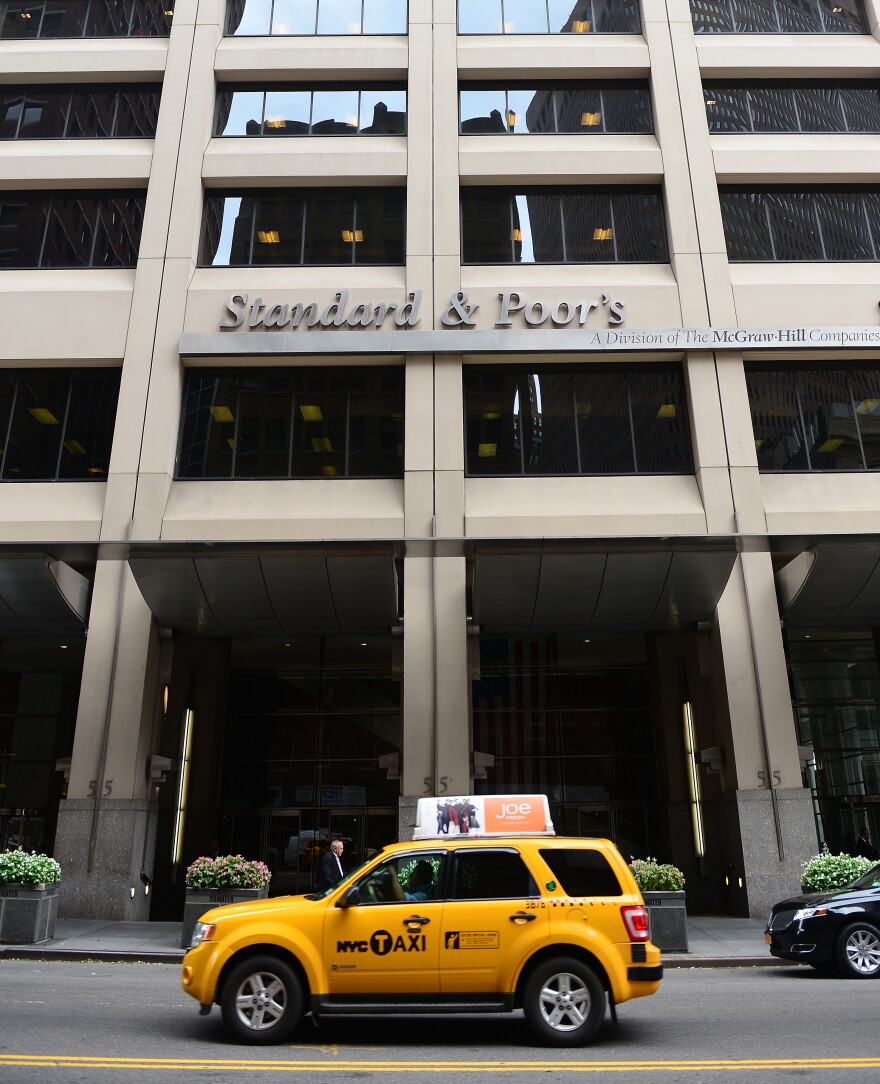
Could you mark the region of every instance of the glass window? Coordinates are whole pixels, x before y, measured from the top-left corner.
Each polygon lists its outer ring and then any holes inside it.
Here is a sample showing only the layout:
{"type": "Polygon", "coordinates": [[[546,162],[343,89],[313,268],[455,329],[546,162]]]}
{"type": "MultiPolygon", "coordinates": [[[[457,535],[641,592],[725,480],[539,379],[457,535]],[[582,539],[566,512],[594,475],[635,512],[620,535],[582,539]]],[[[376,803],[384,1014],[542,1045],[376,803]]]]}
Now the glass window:
{"type": "Polygon", "coordinates": [[[354,197],[343,190],[329,189],[323,193],[309,195],[306,206],[306,217],[304,263],[316,265],[351,264],[354,260],[354,248],[357,240],[354,225],[354,197]]]}
{"type": "Polygon", "coordinates": [[[253,209],[253,200],[240,197],[206,195],[205,203],[202,248],[200,262],[201,266],[223,266],[246,265],[250,259],[250,245],[253,209]],[[246,244],[241,243],[246,233],[246,244]]]}
{"type": "Polygon", "coordinates": [[[46,139],[63,137],[65,133],[65,124],[70,101],[70,91],[65,89],[50,89],[32,88],[20,96],[20,122],[17,133],[18,138],[29,138],[46,139]]]}
{"type": "MultiPolygon", "coordinates": [[[[640,33],[641,27],[638,0],[593,0],[592,5],[594,17],[594,28],[596,33],[640,33]]],[[[572,29],[576,29],[574,22],[572,29]]]]}
{"type": "MultiPolygon", "coordinates": [[[[228,0],[227,7],[227,34],[247,36],[254,35],[266,35],[270,31],[272,11],[272,0],[228,0]]],[[[302,33],[314,33],[314,19],[312,19],[312,29],[302,33]]],[[[311,5],[314,11],[316,0],[311,0],[311,5]]]]}
{"type": "Polygon", "coordinates": [[[460,850],[455,853],[455,878],[451,898],[457,900],[502,899],[529,898],[540,895],[538,889],[527,867],[518,853],[514,851],[488,850],[460,850]]]}
{"type": "Polygon", "coordinates": [[[552,872],[558,883],[567,896],[576,897],[615,897],[623,894],[616,874],[606,858],[600,851],[584,849],[554,849],[548,848],[540,850],[540,855],[552,872]]]}
{"type": "Polygon", "coordinates": [[[119,370],[98,370],[73,375],[58,474],[60,478],[102,480],[108,473],[120,378],[119,370]]]}
{"type": "Polygon", "coordinates": [[[680,370],[661,368],[642,370],[624,368],[577,370],[549,366],[531,372],[521,368],[499,373],[494,367],[467,366],[464,371],[467,468],[468,475],[678,473],[692,473],[693,467],[687,407],[680,370]]]}
{"type": "Polygon", "coordinates": [[[806,470],[808,465],[799,406],[795,389],[794,375],[791,371],[763,370],[747,365],[745,369],[759,471],[806,470]]]}
{"type": "Polygon", "coordinates": [[[413,901],[428,903],[440,898],[442,873],[446,855],[442,852],[411,852],[386,860],[358,882],[359,904],[364,905],[413,901]]]}
{"type": "Polygon", "coordinates": [[[50,203],[50,199],[38,200],[21,193],[0,192],[0,266],[14,268],[39,267],[50,203]]]}
{"type": "Polygon", "coordinates": [[[862,469],[862,460],[847,372],[843,370],[818,372],[806,370],[798,373],[797,382],[810,465],[815,470],[841,469],[845,470],[862,469]]]}
{"type": "MultiPolygon", "coordinates": [[[[264,100],[263,91],[237,90],[218,91],[217,102],[217,115],[215,125],[215,135],[227,136],[258,135],[262,132],[264,100]]],[[[308,108],[306,114],[306,132],[308,129],[308,108]]],[[[285,116],[279,112],[278,117],[285,116]]]]}
{"type": "Polygon", "coordinates": [[[347,35],[360,34],[362,30],[362,5],[361,0],[319,0],[318,7],[318,22],[317,33],[324,35],[347,35]]]}
{"type": "Polygon", "coordinates": [[[376,34],[386,34],[395,35],[407,33],[407,0],[364,0],[363,7],[363,33],[367,35],[376,34]]]}
{"type": "Polygon", "coordinates": [[[90,266],[96,225],[95,202],[91,197],[80,198],[55,196],[50,203],[47,227],[40,265],[47,268],[56,267],[72,268],[90,266]]]}
{"type": "Polygon", "coordinates": [[[114,133],[116,137],[155,137],[160,99],[160,90],[120,90],[114,133]]]}
{"type": "Polygon", "coordinates": [[[392,265],[403,264],[405,260],[404,241],[404,206],[402,194],[378,190],[373,192],[368,189],[361,192],[355,201],[354,238],[354,262],[359,264],[392,265]]]}
{"type": "Polygon", "coordinates": [[[509,193],[505,190],[462,189],[463,263],[510,262],[659,262],[667,259],[664,217],[658,191],[635,188],[609,190],[597,188],[563,189],[551,192],[535,189],[525,194],[509,193]]]}
{"type": "Polygon", "coordinates": [[[35,371],[19,375],[17,393],[3,461],[3,477],[11,480],[50,479],[56,477],[70,389],[70,380],[56,371],[35,371]]]}
{"type": "MultiPolygon", "coordinates": [[[[607,85],[602,87],[602,123],[604,131],[624,133],[653,133],[653,122],[647,83],[635,85],[607,85]]],[[[588,132],[594,129],[593,123],[584,123],[593,119],[581,116],[581,129],[588,132]]]]}
{"type": "Polygon", "coordinates": [[[395,477],[402,473],[403,441],[403,368],[352,377],[350,385],[348,476],[375,477],[395,477]]]}
{"type": "Polygon", "coordinates": [[[231,476],[235,439],[235,430],[238,413],[238,379],[233,376],[215,377],[191,371],[187,375],[182,412],[180,448],[177,475],[183,478],[227,478],[231,476]]]}
{"type": "Polygon", "coordinates": [[[294,407],[294,435],[291,477],[342,477],[346,475],[348,415],[348,394],[349,374],[337,373],[330,375],[306,373],[298,374],[294,407]]]}
{"type": "Polygon", "coordinates": [[[458,28],[460,34],[498,34],[503,32],[502,4],[500,0],[479,0],[475,3],[464,0],[459,0],[458,7],[458,28]]]}
{"type": "Polygon", "coordinates": [[[406,91],[393,89],[367,89],[360,91],[360,130],[362,134],[393,135],[405,135],[407,130],[407,112],[406,91]]]}
{"type": "Polygon", "coordinates": [[[728,255],[730,261],[765,261],[774,259],[774,252],[770,237],[765,201],[765,193],[749,191],[739,191],[721,190],[720,195],[721,209],[728,255]]]}
{"type": "Polygon", "coordinates": [[[333,135],[353,135],[357,133],[359,105],[357,90],[322,90],[314,92],[311,129],[312,134],[333,135]]]}
{"type": "Polygon", "coordinates": [[[774,259],[778,261],[823,260],[823,250],[813,194],[809,192],[778,192],[772,191],[767,194],[765,202],[768,222],[774,249],[774,259]]]}
{"type": "Polygon", "coordinates": [[[304,199],[296,195],[289,196],[279,195],[276,199],[268,195],[260,200],[256,210],[252,261],[253,265],[294,265],[302,263],[304,199]]]}
{"type": "Polygon", "coordinates": [[[544,0],[503,0],[504,32],[508,34],[540,34],[548,32],[547,9],[544,0]]]}
{"type": "Polygon", "coordinates": [[[99,204],[95,246],[93,251],[92,266],[121,267],[133,267],[137,264],[138,247],[143,225],[144,197],[120,194],[102,197],[99,204]]]}
{"type": "Polygon", "coordinates": [[[506,134],[508,130],[506,116],[507,105],[505,91],[501,89],[469,89],[460,91],[460,118],[461,132],[465,134],[488,134],[495,133],[506,134]]]}
{"type": "Polygon", "coordinates": [[[744,87],[731,87],[704,85],[704,95],[710,132],[747,132],[752,130],[751,112],[749,107],[748,90],[744,87]]]}
{"type": "Polygon", "coordinates": [[[100,91],[78,90],[73,93],[66,134],[68,138],[77,137],[108,137],[112,134],[116,110],[116,94],[110,95],[100,91]]]}
{"type": "Polygon", "coordinates": [[[290,376],[282,372],[260,377],[248,377],[240,381],[238,404],[238,415],[236,420],[234,477],[243,478],[289,477],[291,410],[290,376]]]}
{"type": "Polygon", "coordinates": [[[855,132],[880,132],[880,88],[872,84],[864,84],[857,86],[842,86],[839,92],[842,103],[848,129],[855,132]]]}
{"type": "Polygon", "coordinates": [[[266,91],[262,130],[262,134],[277,136],[299,135],[308,134],[310,130],[310,119],[312,107],[312,94],[308,91],[274,89],[266,91]]]}
{"type": "Polygon", "coordinates": [[[170,0],[158,3],[154,0],[0,0],[0,38],[62,38],[134,36],[168,36],[174,3],[170,0]]]}
{"type": "Polygon", "coordinates": [[[862,446],[865,464],[868,469],[880,469],[880,370],[874,370],[857,370],[850,373],[851,387],[856,419],[862,446]]]}
{"type": "Polygon", "coordinates": [[[752,117],[752,129],[757,132],[799,131],[798,115],[791,88],[768,86],[749,88],[748,94],[752,117]]]}
{"type": "Polygon", "coordinates": [[[807,132],[834,132],[846,130],[839,94],[836,88],[831,86],[795,86],[792,92],[795,105],[797,110],[800,130],[807,132]]]}
{"type": "Polygon", "coordinates": [[[695,33],[865,33],[864,17],[860,0],[761,0],[689,0],[695,33]]]}
{"type": "MultiPolygon", "coordinates": [[[[317,0],[274,0],[274,9],[272,15],[271,34],[276,35],[312,35],[316,33],[317,23],[317,0]]],[[[239,33],[268,33],[266,29],[239,31],[239,33]]],[[[262,11],[258,15],[260,26],[264,25],[262,11]]]]}
{"type": "Polygon", "coordinates": [[[555,128],[552,98],[550,92],[537,92],[533,90],[508,90],[507,95],[507,108],[504,116],[508,132],[519,134],[534,132],[554,132],[555,128]]]}
{"type": "Polygon", "coordinates": [[[849,192],[823,192],[823,198],[817,201],[817,208],[825,259],[831,261],[856,260],[871,261],[877,259],[872,242],[869,224],[866,216],[864,203],[861,194],[849,192]]]}

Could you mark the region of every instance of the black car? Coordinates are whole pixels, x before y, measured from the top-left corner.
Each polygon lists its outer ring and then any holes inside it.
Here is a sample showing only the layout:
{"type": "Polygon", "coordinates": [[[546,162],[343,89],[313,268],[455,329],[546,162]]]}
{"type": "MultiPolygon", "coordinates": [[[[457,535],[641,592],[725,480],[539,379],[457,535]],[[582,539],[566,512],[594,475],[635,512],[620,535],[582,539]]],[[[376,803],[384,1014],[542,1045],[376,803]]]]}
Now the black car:
{"type": "Polygon", "coordinates": [[[772,909],[765,936],[773,956],[792,961],[807,963],[819,970],[839,970],[853,978],[880,978],[880,863],[847,887],[833,892],[803,894],[778,903],[772,909]]]}

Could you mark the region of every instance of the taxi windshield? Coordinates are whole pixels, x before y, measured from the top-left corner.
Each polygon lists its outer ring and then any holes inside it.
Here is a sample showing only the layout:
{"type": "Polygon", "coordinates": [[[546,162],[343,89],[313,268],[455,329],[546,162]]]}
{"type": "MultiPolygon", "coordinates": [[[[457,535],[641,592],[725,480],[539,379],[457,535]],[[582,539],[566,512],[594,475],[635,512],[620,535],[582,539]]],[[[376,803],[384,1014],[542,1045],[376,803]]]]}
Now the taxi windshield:
{"type": "Polygon", "coordinates": [[[305,898],[311,900],[320,900],[325,898],[343,884],[347,883],[362,872],[368,865],[372,864],[376,857],[380,854],[382,849],[380,848],[373,851],[356,867],[347,873],[343,879],[330,887],[322,891],[317,891],[307,894],[305,898]]]}

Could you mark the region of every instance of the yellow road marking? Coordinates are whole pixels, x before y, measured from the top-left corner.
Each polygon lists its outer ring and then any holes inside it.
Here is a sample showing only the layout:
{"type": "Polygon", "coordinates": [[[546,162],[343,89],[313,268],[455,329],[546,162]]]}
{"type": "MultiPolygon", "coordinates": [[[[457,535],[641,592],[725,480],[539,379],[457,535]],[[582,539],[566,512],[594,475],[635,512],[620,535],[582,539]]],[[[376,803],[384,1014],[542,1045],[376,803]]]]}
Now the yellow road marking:
{"type": "Polygon", "coordinates": [[[864,1068],[880,1068],[880,1057],[798,1058],[755,1059],[570,1061],[539,1059],[532,1061],[447,1061],[439,1065],[406,1061],[251,1059],[97,1057],[64,1055],[0,1054],[0,1065],[53,1068],[72,1067],[121,1070],[130,1069],[225,1071],[342,1072],[360,1071],[394,1073],[481,1072],[582,1072],[725,1071],[758,1071],[804,1069],[822,1070],[864,1068]]]}

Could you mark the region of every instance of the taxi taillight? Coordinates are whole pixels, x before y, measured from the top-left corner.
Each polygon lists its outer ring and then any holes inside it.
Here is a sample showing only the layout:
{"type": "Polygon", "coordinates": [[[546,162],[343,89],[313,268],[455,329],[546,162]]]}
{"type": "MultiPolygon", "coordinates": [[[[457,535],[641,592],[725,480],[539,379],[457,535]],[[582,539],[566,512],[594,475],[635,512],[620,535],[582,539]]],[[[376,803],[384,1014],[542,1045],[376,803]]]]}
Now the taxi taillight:
{"type": "Polygon", "coordinates": [[[638,942],[644,942],[649,940],[650,933],[648,912],[645,906],[622,906],[621,913],[623,920],[631,941],[638,942]]]}

